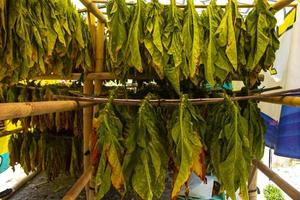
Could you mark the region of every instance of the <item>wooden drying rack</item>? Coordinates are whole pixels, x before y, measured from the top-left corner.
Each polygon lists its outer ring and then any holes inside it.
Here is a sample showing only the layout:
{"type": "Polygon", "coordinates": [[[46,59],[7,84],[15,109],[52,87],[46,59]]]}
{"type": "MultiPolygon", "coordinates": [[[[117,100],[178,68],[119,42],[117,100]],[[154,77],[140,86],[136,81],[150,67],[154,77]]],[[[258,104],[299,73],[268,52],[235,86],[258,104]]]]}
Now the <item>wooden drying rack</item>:
{"type": "MultiPolygon", "coordinates": [[[[97,110],[96,105],[100,102],[87,102],[81,101],[68,100],[64,101],[51,101],[37,102],[15,103],[0,103],[0,120],[12,119],[57,112],[61,112],[70,111],[78,109],[83,109],[83,139],[84,153],[90,151],[90,139],[93,128],[93,112],[97,110]]],[[[105,3],[108,1],[100,1],[80,0],[88,12],[88,17],[91,34],[95,52],[95,72],[87,74],[84,82],[84,86],[83,90],[84,94],[97,96],[101,95],[102,83],[105,80],[113,80],[117,78],[110,73],[103,72],[104,60],[104,44],[105,34],[104,30],[107,23],[106,17],[97,7],[94,3],[105,3]],[[96,22],[95,16],[98,20],[98,24],[96,22]]],[[[87,199],[91,200],[95,199],[94,192],[89,188],[93,187],[90,182],[92,175],[93,169],[90,163],[90,155],[84,155],[84,171],[82,175],[68,192],[63,199],[66,200],[75,200],[84,187],[86,189],[87,199]]],[[[256,166],[272,180],[280,186],[286,193],[292,197],[299,197],[300,193],[282,179],[278,178],[271,170],[258,161],[252,162],[256,166]]],[[[296,97],[286,96],[282,97],[278,96],[274,96],[270,97],[260,98],[260,101],[285,105],[300,106],[300,97],[296,97]]],[[[82,75],[74,73],[70,77],[54,76],[47,76],[37,77],[36,79],[42,80],[52,79],[71,80],[77,80],[82,75]]],[[[272,5],[272,9],[279,10],[287,6],[295,7],[297,4],[290,4],[295,0],[282,0],[272,5]]],[[[253,5],[239,5],[239,7],[244,7],[246,8],[253,7],[253,5]]],[[[139,79],[146,79],[148,78],[143,76],[133,77],[139,79]]],[[[205,8],[205,5],[196,5],[197,8],[205,8]]],[[[181,5],[178,7],[182,7],[185,5],[181,5]]]]}

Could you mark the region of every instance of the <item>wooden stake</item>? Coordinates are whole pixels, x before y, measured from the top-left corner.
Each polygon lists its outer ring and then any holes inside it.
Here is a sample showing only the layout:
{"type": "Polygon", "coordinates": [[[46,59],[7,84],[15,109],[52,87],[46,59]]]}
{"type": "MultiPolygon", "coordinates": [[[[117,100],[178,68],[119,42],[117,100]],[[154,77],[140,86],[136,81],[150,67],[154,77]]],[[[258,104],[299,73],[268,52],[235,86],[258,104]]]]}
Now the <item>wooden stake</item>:
{"type": "Polygon", "coordinates": [[[253,164],[262,172],[271,180],[281,188],[285,193],[291,197],[291,198],[296,200],[300,198],[300,192],[298,191],[292,186],[283,179],[278,175],[270,169],[260,161],[256,160],[253,160],[253,164]]]}
{"type": "Polygon", "coordinates": [[[80,193],[87,184],[91,178],[92,174],[92,172],[91,167],[85,171],[82,175],[76,182],[72,187],[66,194],[63,199],[64,200],[75,200],[80,193]]]}
{"type": "Polygon", "coordinates": [[[87,102],[65,101],[44,101],[42,102],[34,102],[12,103],[1,103],[0,106],[0,120],[5,120],[26,117],[52,113],[69,111],[84,107],[90,107],[96,104],[94,103],[87,102]]]}

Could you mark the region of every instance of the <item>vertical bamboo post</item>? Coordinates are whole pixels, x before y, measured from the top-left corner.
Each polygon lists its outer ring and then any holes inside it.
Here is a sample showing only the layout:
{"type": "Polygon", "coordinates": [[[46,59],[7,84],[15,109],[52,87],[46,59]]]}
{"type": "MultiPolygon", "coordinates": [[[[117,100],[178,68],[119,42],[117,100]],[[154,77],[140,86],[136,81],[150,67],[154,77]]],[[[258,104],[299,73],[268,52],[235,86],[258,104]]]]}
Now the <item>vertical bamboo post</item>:
{"type": "MultiPolygon", "coordinates": [[[[105,34],[104,30],[105,28],[105,24],[98,21],[96,32],[96,49],[95,53],[96,61],[95,71],[96,73],[103,72],[104,64],[104,50],[105,34]]],[[[102,82],[104,81],[99,80],[95,80],[95,84],[94,93],[96,96],[100,95],[102,90],[102,82]]],[[[95,111],[97,111],[97,109],[95,106],[95,111]]]]}
{"type": "MultiPolygon", "coordinates": [[[[95,59],[96,57],[95,64],[95,71],[96,73],[101,72],[103,72],[104,62],[104,51],[105,33],[105,24],[100,22],[98,19],[97,28],[96,26],[95,45],[95,59]]],[[[94,85],[94,95],[98,96],[99,95],[101,94],[102,89],[102,85],[103,81],[99,80],[95,80],[94,85]]],[[[95,193],[91,191],[90,194],[90,199],[95,199],[95,193]]],[[[98,112],[98,106],[94,106],[94,113],[98,112]]]]}
{"type": "MultiPolygon", "coordinates": [[[[91,164],[90,163],[90,151],[91,153],[90,146],[90,137],[93,130],[92,131],[93,108],[94,107],[83,108],[83,136],[84,162],[84,173],[86,173],[91,164]]],[[[93,94],[93,81],[87,80],[85,80],[83,90],[84,94],[91,95],[93,94]]],[[[89,187],[87,184],[86,188],[87,196],[88,196],[89,191],[89,187]]]]}
{"type": "MultiPolygon", "coordinates": [[[[93,107],[88,107],[90,108],[84,108],[83,111],[83,141],[84,169],[84,173],[87,173],[88,169],[89,169],[91,164],[90,161],[90,155],[91,151],[90,146],[90,142],[91,134],[93,130],[93,107]]],[[[88,16],[89,27],[91,32],[92,42],[93,46],[93,50],[95,53],[95,40],[96,42],[95,35],[95,17],[89,13],[88,16]]],[[[92,95],[93,93],[94,86],[93,85],[93,81],[86,78],[85,77],[83,89],[83,93],[87,95],[92,95]]],[[[91,199],[90,198],[90,193],[89,184],[87,184],[85,188],[87,200],[91,199]]]]}
{"type": "Polygon", "coordinates": [[[248,188],[249,196],[249,200],[257,200],[257,168],[253,165],[252,165],[249,178],[248,181],[248,188]]]}

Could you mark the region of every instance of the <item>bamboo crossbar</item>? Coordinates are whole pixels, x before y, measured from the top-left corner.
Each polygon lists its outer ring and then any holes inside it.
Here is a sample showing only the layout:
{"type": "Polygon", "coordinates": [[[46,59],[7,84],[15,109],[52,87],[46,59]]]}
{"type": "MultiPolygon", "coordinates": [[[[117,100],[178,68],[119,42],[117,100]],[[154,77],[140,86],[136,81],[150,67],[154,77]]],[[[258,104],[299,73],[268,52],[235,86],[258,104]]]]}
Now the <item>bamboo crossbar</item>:
{"type": "Polygon", "coordinates": [[[84,188],[90,180],[92,175],[92,167],[91,167],[85,171],[82,175],[76,182],[72,187],[66,194],[63,198],[63,200],[75,200],[80,193],[84,188]]]}
{"type": "Polygon", "coordinates": [[[44,101],[42,102],[33,102],[11,103],[1,103],[0,106],[0,120],[5,120],[17,118],[20,118],[45,114],[57,112],[62,112],[74,110],[85,107],[89,107],[95,105],[95,103],[86,102],[68,101],[44,101]]]}
{"type": "Polygon", "coordinates": [[[253,164],[262,172],[271,180],[276,184],[288,195],[293,199],[299,199],[300,196],[300,192],[298,191],[291,185],[274,172],[260,161],[257,160],[253,160],[253,164]]]}
{"type": "Polygon", "coordinates": [[[81,2],[87,9],[89,11],[97,18],[101,21],[101,22],[106,24],[107,22],[107,20],[105,16],[96,6],[97,5],[94,5],[92,1],[88,0],[80,0],[81,2]]]}
{"type": "MultiPolygon", "coordinates": [[[[297,4],[290,4],[295,0],[282,0],[275,3],[271,4],[271,8],[275,10],[279,10],[285,7],[297,7],[297,4]]],[[[238,7],[241,8],[251,8],[255,6],[255,4],[238,4],[238,7]]],[[[93,0],[92,2],[96,3],[100,3],[105,4],[109,2],[106,0],[93,0]]],[[[207,8],[208,5],[207,4],[203,5],[199,4],[197,5],[196,3],[195,8],[207,8]]],[[[177,4],[176,6],[180,8],[185,8],[187,5],[184,4],[182,5],[177,4]]],[[[137,3],[133,2],[126,2],[127,5],[134,5],[137,3]]],[[[225,4],[221,5],[217,5],[223,8],[224,8],[228,5],[224,5],[225,4]]],[[[81,10],[82,13],[85,10],[81,10]]],[[[164,4],[162,5],[167,5],[165,4],[164,4]]]]}
{"type": "MultiPolygon", "coordinates": [[[[266,94],[262,94],[249,96],[231,97],[230,99],[233,101],[238,101],[249,100],[253,99],[258,100],[272,98],[280,98],[279,94],[280,95],[287,95],[292,94],[295,92],[299,92],[300,89],[292,89],[294,90],[289,90],[277,92],[266,94]]],[[[109,100],[109,98],[105,98],[85,97],[76,97],[61,95],[53,95],[54,100],[55,99],[64,100],[71,100],[91,102],[100,104],[103,103],[107,103],[109,100]]],[[[225,101],[225,98],[197,98],[195,99],[189,99],[189,102],[193,105],[200,105],[216,103],[220,103],[225,101]]],[[[180,103],[180,99],[157,99],[153,100],[149,100],[150,104],[154,105],[155,106],[178,106],[180,103]]],[[[141,99],[113,99],[112,103],[118,105],[138,106],[144,101],[141,99]]]]}
{"type": "MultiPolygon", "coordinates": [[[[81,73],[73,73],[69,76],[51,75],[40,76],[32,78],[32,80],[76,80],[80,79],[81,75],[81,73]]],[[[103,81],[108,80],[106,81],[113,80],[118,80],[118,76],[117,78],[113,73],[109,72],[98,72],[96,73],[89,73],[86,75],[86,79],[89,80],[101,80],[103,81]]],[[[153,80],[156,78],[140,74],[134,76],[132,75],[128,76],[128,79],[143,80],[153,80]]],[[[264,80],[264,76],[263,74],[259,74],[258,79],[259,81],[263,81],[264,80]]],[[[239,80],[239,78],[237,74],[233,74],[233,80],[239,80]]]]}
{"type": "Polygon", "coordinates": [[[3,137],[14,134],[19,133],[20,133],[25,130],[22,128],[17,129],[12,131],[4,131],[0,133],[0,138],[3,137]]]}
{"type": "Polygon", "coordinates": [[[282,97],[276,97],[264,98],[259,101],[261,101],[271,103],[285,105],[299,107],[300,105],[300,97],[298,96],[284,96],[282,97]]]}

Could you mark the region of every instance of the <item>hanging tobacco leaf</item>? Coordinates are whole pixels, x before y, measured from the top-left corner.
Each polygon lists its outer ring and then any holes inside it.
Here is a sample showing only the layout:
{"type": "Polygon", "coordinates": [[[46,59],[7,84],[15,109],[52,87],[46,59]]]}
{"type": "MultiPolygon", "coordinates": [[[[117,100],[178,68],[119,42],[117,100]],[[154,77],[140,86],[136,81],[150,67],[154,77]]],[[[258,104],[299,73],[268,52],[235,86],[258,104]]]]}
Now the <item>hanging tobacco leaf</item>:
{"type": "Polygon", "coordinates": [[[63,75],[68,76],[74,68],[79,68],[83,71],[92,71],[91,50],[91,40],[87,26],[82,18],[75,8],[69,0],[56,1],[52,0],[46,1],[28,1],[16,0],[8,3],[1,1],[0,8],[0,25],[1,33],[0,46],[2,45],[0,53],[0,80],[8,84],[12,85],[17,83],[21,80],[29,79],[35,76],[54,73],[58,75],[63,75]]]}
{"type": "Polygon", "coordinates": [[[146,5],[145,13],[144,18],[144,35],[145,33],[144,44],[149,54],[148,62],[150,63],[150,64],[155,70],[160,79],[164,79],[164,68],[166,57],[166,53],[162,43],[162,39],[163,29],[165,25],[165,20],[163,15],[164,11],[163,5],[162,5],[157,1],[159,0],[152,0],[151,2],[146,5]]]}
{"type": "Polygon", "coordinates": [[[196,109],[188,102],[188,96],[184,94],[181,98],[181,102],[178,109],[173,114],[170,124],[170,138],[172,146],[173,157],[176,168],[175,178],[172,193],[172,199],[176,199],[176,197],[181,188],[188,180],[192,172],[199,176],[203,181],[205,178],[205,172],[206,170],[204,160],[204,146],[201,141],[200,133],[205,131],[204,121],[201,116],[197,113],[196,109]]]}
{"type": "Polygon", "coordinates": [[[97,195],[97,199],[101,199],[109,190],[111,185],[117,189],[121,195],[125,193],[125,181],[123,173],[122,165],[122,161],[123,147],[120,140],[121,139],[123,126],[120,120],[117,116],[114,108],[112,104],[112,97],[110,97],[110,101],[106,104],[105,108],[101,111],[97,121],[100,123],[99,127],[97,131],[98,137],[97,146],[101,153],[95,181],[97,195]]]}
{"type": "Polygon", "coordinates": [[[240,108],[237,103],[232,102],[227,98],[224,104],[218,104],[209,107],[209,113],[208,120],[209,128],[207,134],[206,143],[209,149],[210,161],[213,168],[213,172],[220,182],[227,195],[234,200],[235,200],[235,193],[239,187],[243,199],[248,199],[247,180],[248,180],[251,162],[251,154],[248,136],[248,124],[246,119],[241,114],[240,108]]]}
{"type": "Polygon", "coordinates": [[[230,0],[227,5],[225,11],[224,15],[217,30],[215,34],[217,43],[219,47],[225,48],[225,52],[226,56],[235,70],[237,70],[238,61],[237,60],[237,41],[235,31],[235,25],[236,19],[235,19],[237,11],[237,2],[234,0],[230,0]]]}
{"type": "Polygon", "coordinates": [[[243,117],[247,120],[248,124],[248,135],[250,147],[250,150],[252,154],[252,157],[257,159],[259,160],[263,158],[265,145],[264,140],[266,129],[263,118],[262,118],[260,114],[260,110],[256,102],[252,101],[249,100],[246,105],[246,106],[243,111],[243,117]]]}
{"type": "Polygon", "coordinates": [[[137,118],[135,122],[135,126],[132,131],[130,131],[126,145],[127,151],[124,160],[124,170],[129,183],[135,192],[143,199],[151,200],[155,197],[159,199],[164,190],[168,166],[168,156],[166,150],[166,146],[164,142],[164,129],[161,123],[160,117],[153,106],[149,102],[150,97],[148,95],[141,105],[138,112],[137,118]]]}
{"type": "Polygon", "coordinates": [[[203,29],[200,23],[200,19],[194,5],[194,0],[188,0],[187,2],[187,6],[184,11],[184,16],[182,33],[182,37],[186,39],[183,40],[183,46],[186,58],[188,65],[188,69],[182,72],[185,78],[191,77],[189,78],[193,79],[199,73],[199,69],[201,54],[201,48],[203,48],[201,45],[203,34],[203,29]]]}
{"type": "Polygon", "coordinates": [[[125,2],[125,0],[113,0],[108,2],[107,8],[108,18],[108,36],[109,38],[107,43],[107,47],[110,61],[112,64],[114,72],[118,75],[122,73],[124,69],[123,68],[122,64],[124,64],[124,61],[126,42],[128,38],[128,26],[130,14],[129,10],[125,2]]]}
{"type": "Polygon", "coordinates": [[[184,59],[183,60],[184,56],[182,46],[183,48],[182,28],[181,21],[182,23],[183,14],[181,10],[177,8],[175,0],[171,0],[171,5],[167,9],[166,25],[164,29],[163,38],[162,42],[166,50],[169,57],[168,61],[165,67],[165,73],[166,77],[172,85],[175,91],[180,95],[180,72],[181,70],[186,72],[186,67],[187,69],[186,63],[184,59]]]}
{"type": "Polygon", "coordinates": [[[140,44],[143,42],[142,33],[143,33],[142,29],[143,25],[142,18],[145,6],[143,1],[141,0],[137,0],[137,3],[134,8],[133,12],[134,14],[131,20],[130,28],[128,33],[128,37],[126,45],[126,63],[127,63],[129,67],[134,67],[138,72],[142,73],[143,71],[142,60],[140,48],[140,44]]]}
{"type": "Polygon", "coordinates": [[[247,35],[246,39],[247,43],[246,42],[247,58],[247,64],[246,66],[248,71],[253,71],[257,67],[267,70],[271,67],[275,59],[275,53],[279,47],[279,41],[276,34],[276,29],[275,31],[277,21],[274,15],[270,10],[270,4],[265,0],[256,0],[254,9],[247,15],[246,21],[247,35]]]}

